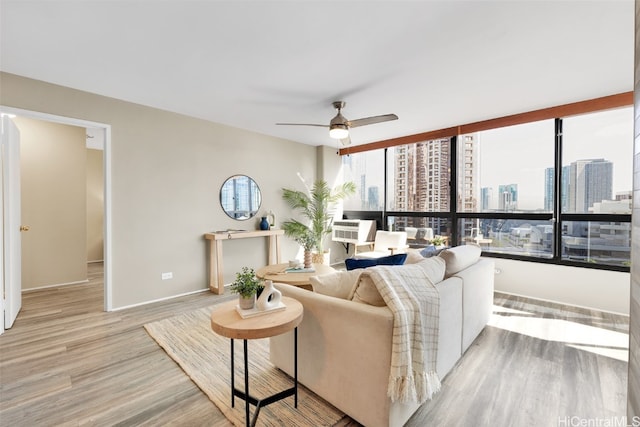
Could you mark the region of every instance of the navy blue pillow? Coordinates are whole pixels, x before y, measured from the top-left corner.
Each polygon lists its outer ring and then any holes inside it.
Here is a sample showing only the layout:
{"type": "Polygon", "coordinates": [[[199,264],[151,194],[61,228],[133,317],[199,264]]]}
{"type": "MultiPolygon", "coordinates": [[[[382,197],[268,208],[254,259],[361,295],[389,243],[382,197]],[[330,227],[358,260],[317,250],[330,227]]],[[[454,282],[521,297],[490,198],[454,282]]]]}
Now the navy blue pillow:
{"type": "Polygon", "coordinates": [[[401,253],[379,258],[369,259],[359,259],[351,258],[345,259],[345,264],[347,271],[348,271],[360,268],[365,268],[377,265],[403,265],[406,259],[407,255],[406,253],[401,253]]]}

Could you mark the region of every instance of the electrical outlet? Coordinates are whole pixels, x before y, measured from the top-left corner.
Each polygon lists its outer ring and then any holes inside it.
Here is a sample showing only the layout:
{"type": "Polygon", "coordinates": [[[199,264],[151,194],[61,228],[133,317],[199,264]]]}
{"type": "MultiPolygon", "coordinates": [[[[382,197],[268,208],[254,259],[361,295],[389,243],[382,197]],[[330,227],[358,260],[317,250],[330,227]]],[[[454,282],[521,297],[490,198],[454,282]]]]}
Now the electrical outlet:
{"type": "Polygon", "coordinates": [[[166,280],[174,278],[173,277],[173,273],[171,272],[165,272],[167,273],[162,273],[162,280],[166,280]]]}

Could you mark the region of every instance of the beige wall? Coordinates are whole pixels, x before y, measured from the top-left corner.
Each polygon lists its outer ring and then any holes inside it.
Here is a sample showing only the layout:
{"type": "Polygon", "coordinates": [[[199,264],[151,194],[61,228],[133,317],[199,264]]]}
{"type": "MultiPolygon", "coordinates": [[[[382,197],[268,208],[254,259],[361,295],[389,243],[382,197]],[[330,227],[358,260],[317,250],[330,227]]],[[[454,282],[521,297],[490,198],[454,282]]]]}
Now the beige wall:
{"type": "Polygon", "coordinates": [[[86,280],[86,208],[85,175],[86,166],[85,129],[77,127],[18,117],[13,120],[20,131],[21,171],[22,223],[30,226],[30,231],[22,234],[22,288],[27,289],[60,284],[75,283],[86,280]]]}
{"type": "MultiPolygon", "coordinates": [[[[281,188],[286,187],[303,187],[295,175],[315,176],[316,153],[313,147],[122,101],[45,83],[1,72],[2,104],[11,107],[92,121],[111,125],[112,260],[113,307],[117,308],[173,296],[206,288],[208,275],[204,233],[213,230],[231,228],[257,229],[259,218],[241,222],[230,219],[222,211],[219,201],[219,189],[226,178],[234,174],[247,174],[256,180],[263,193],[262,211],[272,209],[280,219],[289,211],[281,198],[281,188]],[[173,272],[173,280],[161,280],[161,272],[173,272]]],[[[225,242],[225,282],[232,282],[235,272],[245,265],[256,268],[266,263],[266,248],[262,242],[252,239],[225,242]]],[[[283,245],[283,259],[288,259],[297,253],[297,245],[286,238],[283,245]]]]}
{"type": "MultiPolygon", "coordinates": [[[[338,148],[336,147],[320,146],[316,148],[317,156],[317,179],[321,179],[326,180],[330,187],[333,188],[343,183],[342,166],[342,158],[337,154],[338,148]]],[[[330,263],[336,263],[343,262],[347,255],[345,248],[341,242],[331,242],[331,236],[326,237],[325,248],[330,248],[330,263]]],[[[342,218],[342,205],[336,213],[337,218],[342,218]]]]}
{"type": "Polygon", "coordinates": [[[87,244],[87,261],[90,262],[102,261],[104,254],[103,222],[104,202],[103,193],[104,195],[103,150],[93,149],[86,149],[86,202],[87,228],[86,232],[87,244]]]}
{"type": "Polygon", "coordinates": [[[631,300],[630,317],[630,347],[628,381],[628,398],[627,421],[630,425],[633,422],[640,423],[640,100],[639,96],[640,86],[640,1],[636,0],[635,5],[635,60],[634,109],[635,125],[634,132],[633,201],[632,226],[631,300]]]}

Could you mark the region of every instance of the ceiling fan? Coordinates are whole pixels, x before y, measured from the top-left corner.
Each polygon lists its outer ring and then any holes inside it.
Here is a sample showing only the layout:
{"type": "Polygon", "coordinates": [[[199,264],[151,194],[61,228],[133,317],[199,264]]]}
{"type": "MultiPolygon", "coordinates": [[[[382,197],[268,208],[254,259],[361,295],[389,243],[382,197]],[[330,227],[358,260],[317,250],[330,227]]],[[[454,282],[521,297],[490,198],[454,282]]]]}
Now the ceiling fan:
{"type": "Polygon", "coordinates": [[[345,107],[346,103],[342,101],[336,101],[332,103],[333,107],[337,109],[337,115],[331,119],[329,125],[301,123],[276,123],[276,125],[314,126],[329,128],[329,136],[334,139],[339,139],[343,145],[349,145],[351,141],[349,134],[349,129],[356,127],[389,121],[397,120],[398,116],[394,114],[388,114],[369,117],[352,120],[348,120],[341,114],[341,110],[345,107]]]}

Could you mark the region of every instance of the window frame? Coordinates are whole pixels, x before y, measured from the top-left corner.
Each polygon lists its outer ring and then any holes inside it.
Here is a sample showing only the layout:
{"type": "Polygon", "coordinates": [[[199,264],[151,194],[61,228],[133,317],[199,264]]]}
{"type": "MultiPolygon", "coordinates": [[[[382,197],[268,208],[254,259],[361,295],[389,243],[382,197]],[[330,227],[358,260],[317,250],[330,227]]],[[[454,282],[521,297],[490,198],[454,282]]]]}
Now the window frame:
{"type": "Polygon", "coordinates": [[[563,118],[581,114],[586,114],[616,108],[633,106],[633,91],[621,94],[510,116],[393,139],[339,150],[341,155],[355,154],[364,151],[383,150],[384,168],[383,210],[374,212],[358,211],[349,211],[349,216],[354,217],[372,215],[381,216],[383,230],[387,228],[389,217],[403,216],[414,217],[447,218],[451,224],[450,242],[460,245],[460,237],[458,231],[459,219],[509,219],[539,221],[550,221],[553,225],[553,249],[551,259],[524,255],[493,252],[483,250],[483,256],[489,257],[603,270],[629,272],[631,266],[591,263],[572,260],[562,258],[562,222],[580,221],[593,222],[614,222],[631,223],[631,214],[563,213],[561,209],[562,197],[561,193],[562,179],[562,122],[563,118]],[[481,212],[458,212],[457,200],[458,194],[458,175],[457,166],[458,162],[457,143],[459,137],[468,133],[542,120],[551,118],[555,119],[554,140],[554,192],[552,212],[523,213],[481,212]],[[450,146],[450,196],[448,212],[408,212],[387,210],[388,182],[388,148],[396,146],[444,138],[448,138],[450,146]]]}

